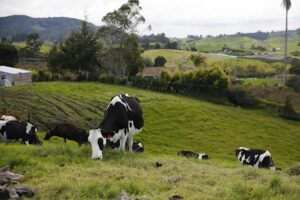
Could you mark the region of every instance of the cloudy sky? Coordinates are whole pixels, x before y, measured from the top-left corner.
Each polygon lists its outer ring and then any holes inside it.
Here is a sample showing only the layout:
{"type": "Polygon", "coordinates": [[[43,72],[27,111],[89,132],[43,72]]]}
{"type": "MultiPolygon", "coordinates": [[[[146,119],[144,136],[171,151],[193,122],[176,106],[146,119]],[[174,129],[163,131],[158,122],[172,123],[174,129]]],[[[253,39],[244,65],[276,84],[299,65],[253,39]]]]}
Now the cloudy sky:
{"type": "MultiPolygon", "coordinates": [[[[266,31],[279,30],[283,30],[285,21],[285,13],[281,5],[282,0],[140,0],[143,9],[142,14],[146,19],[146,25],[151,24],[152,28],[152,32],[146,31],[146,26],[140,28],[140,34],[160,33],[163,32],[172,37],[183,37],[189,34],[204,35],[212,34],[213,35],[234,33],[239,32],[254,32],[258,30],[266,31]]],[[[25,0],[0,0],[0,16],[5,16],[19,14],[28,15],[34,17],[55,17],[62,16],[83,19],[86,11],[89,21],[97,25],[102,25],[101,19],[106,13],[118,8],[128,0],[25,0]]],[[[300,0],[292,0],[292,7],[289,13],[289,29],[295,29],[300,27],[300,0]]]]}

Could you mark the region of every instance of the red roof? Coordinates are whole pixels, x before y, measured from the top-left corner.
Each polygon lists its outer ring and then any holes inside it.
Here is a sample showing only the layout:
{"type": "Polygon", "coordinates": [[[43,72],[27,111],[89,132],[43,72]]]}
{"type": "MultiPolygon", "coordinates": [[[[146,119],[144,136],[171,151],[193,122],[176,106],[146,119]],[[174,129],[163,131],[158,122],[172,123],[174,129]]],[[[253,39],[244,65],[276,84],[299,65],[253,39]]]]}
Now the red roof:
{"type": "Polygon", "coordinates": [[[142,76],[146,76],[150,77],[148,76],[152,77],[155,76],[155,77],[159,76],[161,72],[164,68],[165,67],[147,67],[143,69],[142,76]]]}

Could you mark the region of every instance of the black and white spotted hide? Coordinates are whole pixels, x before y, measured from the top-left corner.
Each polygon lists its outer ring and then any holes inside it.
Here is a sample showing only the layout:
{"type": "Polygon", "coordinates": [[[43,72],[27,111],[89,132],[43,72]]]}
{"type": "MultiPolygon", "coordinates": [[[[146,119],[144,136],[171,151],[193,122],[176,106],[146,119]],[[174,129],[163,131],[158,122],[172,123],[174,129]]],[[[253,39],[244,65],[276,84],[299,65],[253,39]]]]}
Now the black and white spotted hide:
{"type": "Polygon", "coordinates": [[[12,140],[17,140],[21,139],[23,144],[41,144],[41,143],[37,136],[37,129],[31,124],[27,122],[13,121],[7,121],[5,124],[0,122],[0,138],[5,141],[12,140]]]}
{"type": "Polygon", "coordinates": [[[125,151],[126,143],[127,142],[129,147],[129,151],[132,151],[133,137],[141,131],[144,124],[142,109],[139,101],[137,98],[129,96],[128,94],[121,94],[112,98],[104,113],[104,117],[99,127],[101,130],[103,137],[111,139],[114,143],[120,140],[120,150],[125,151]]]}
{"type": "Polygon", "coordinates": [[[202,160],[204,159],[208,159],[208,155],[206,154],[198,154],[194,152],[182,150],[183,151],[178,152],[177,155],[180,156],[190,158],[194,158],[202,160]]]}
{"type": "MultiPolygon", "coordinates": [[[[253,149],[249,149],[245,147],[241,147],[237,149],[236,150],[236,156],[239,161],[243,164],[251,166],[257,168],[267,168],[272,170],[276,170],[276,168],[272,159],[270,152],[267,150],[253,149]]],[[[280,170],[278,167],[277,170],[280,170]]]]}

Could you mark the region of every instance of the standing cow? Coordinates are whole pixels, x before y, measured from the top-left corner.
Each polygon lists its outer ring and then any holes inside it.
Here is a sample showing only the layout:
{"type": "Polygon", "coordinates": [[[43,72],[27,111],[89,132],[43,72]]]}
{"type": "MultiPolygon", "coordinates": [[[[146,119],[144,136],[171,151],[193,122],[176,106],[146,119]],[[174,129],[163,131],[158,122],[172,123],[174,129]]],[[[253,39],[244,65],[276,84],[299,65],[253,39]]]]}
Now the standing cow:
{"type": "Polygon", "coordinates": [[[253,149],[249,149],[245,147],[241,147],[237,149],[236,150],[236,156],[237,158],[242,164],[249,165],[256,168],[267,168],[273,170],[280,170],[280,168],[276,168],[272,159],[270,152],[267,150],[253,149]]]}
{"type": "Polygon", "coordinates": [[[110,139],[115,143],[120,139],[120,144],[119,149],[125,152],[126,141],[128,144],[129,150],[131,153],[133,142],[133,137],[141,131],[144,124],[143,113],[139,101],[136,97],[132,97],[127,94],[119,94],[121,95],[114,96],[104,112],[104,117],[99,127],[98,132],[96,131],[91,132],[88,139],[91,144],[92,148],[92,158],[102,158],[102,152],[100,153],[98,142],[101,137],[110,139]]]}
{"type": "Polygon", "coordinates": [[[0,123],[0,133],[1,139],[5,141],[10,140],[16,140],[21,139],[23,144],[41,144],[41,143],[38,138],[36,132],[37,134],[37,129],[32,124],[27,122],[13,121],[8,121],[4,124],[0,123]]]}

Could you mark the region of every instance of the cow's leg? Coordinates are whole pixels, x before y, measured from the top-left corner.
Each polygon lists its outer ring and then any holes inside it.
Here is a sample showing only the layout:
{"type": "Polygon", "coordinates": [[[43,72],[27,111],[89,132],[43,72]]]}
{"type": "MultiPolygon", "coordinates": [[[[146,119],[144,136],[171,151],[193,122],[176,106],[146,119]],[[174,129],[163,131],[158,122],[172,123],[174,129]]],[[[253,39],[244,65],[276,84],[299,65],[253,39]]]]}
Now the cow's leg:
{"type": "Polygon", "coordinates": [[[133,139],[133,135],[128,135],[127,143],[129,148],[129,152],[132,152],[133,139]]]}
{"type": "Polygon", "coordinates": [[[123,133],[120,139],[120,144],[119,148],[121,151],[125,151],[126,143],[128,135],[126,133],[126,135],[123,133]]]}

